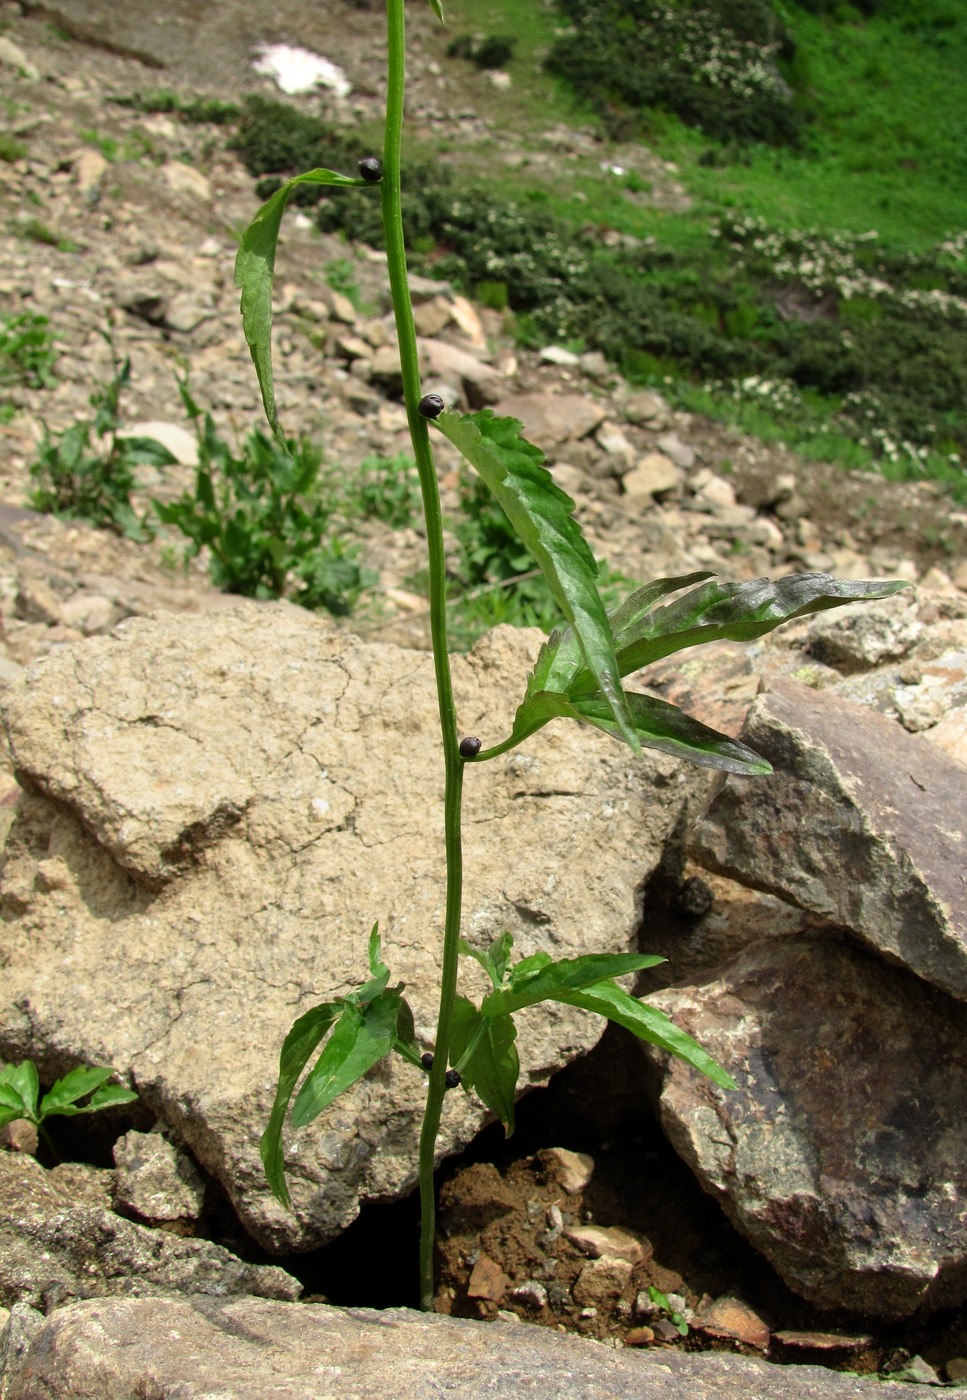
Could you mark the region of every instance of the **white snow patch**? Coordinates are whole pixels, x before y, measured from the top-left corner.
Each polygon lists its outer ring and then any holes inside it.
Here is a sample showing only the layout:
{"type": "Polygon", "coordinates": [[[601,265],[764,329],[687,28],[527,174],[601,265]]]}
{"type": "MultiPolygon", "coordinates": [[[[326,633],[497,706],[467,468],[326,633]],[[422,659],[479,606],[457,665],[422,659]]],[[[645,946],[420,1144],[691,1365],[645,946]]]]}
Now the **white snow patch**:
{"type": "Polygon", "coordinates": [[[259,58],[252,63],[256,72],[273,78],[280,90],[289,95],[307,92],[317,86],[329,88],[339,97],[347,97],[352,89],[345,72],[329,60],[306,49],[285,44],[258,46],[259,58]]]}

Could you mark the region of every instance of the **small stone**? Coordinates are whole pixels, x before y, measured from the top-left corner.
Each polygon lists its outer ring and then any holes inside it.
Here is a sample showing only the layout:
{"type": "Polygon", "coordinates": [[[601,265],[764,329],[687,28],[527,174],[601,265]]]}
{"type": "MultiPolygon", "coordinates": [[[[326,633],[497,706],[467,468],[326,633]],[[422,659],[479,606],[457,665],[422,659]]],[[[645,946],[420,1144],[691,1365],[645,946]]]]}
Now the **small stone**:
{"type": "Polygon", "coordinates": [[[642,1325],[629,1330],[624,1339],[625,1345],[631,1347],[638,1347],[651,1345],[655,1339],[655,1332],[651,1327],[642,1325]]]}
{"type": "Polygon", "coordinates": [[[6,35],[0,35],[0,64],[15,69],[23,76],[33,81],[37,81],[40,77],[40,72],[21,47],[6,35]]]}
{"type": "Polygon", "coordinates": [[[108,162],[99,151],[84,149],[78,153],[73,162],[74,179],[81,194],[89,196],[96,192],[103,176],[108,168],[108,162]]]}
{"type": "Polygon", "coordinates": [[[160,1134],[129,1131],[114,1146],[114,1158],[117,1174],[115,1193],[115,1206],[145,1221],[193,1224],[200,1217],[204,1204],[205,1184],[191,1160],[160,1134]]]}
{"type": "Polygon", "coordinates": [[[590,377],[599,380],[605,380],[610,378],[614,372],[603,353],[599,351],[590,351],[579,355],[579,361],[581,370],[590,377]]]}
{"type": "Polygon", "coordinates": [[[957,1384],[961,1382],[967,1381],[967,1357],[955,1357],[948,1360],[945,1364],[945,1369],[948,1380],[952,1383],[957,1384]]]}
{"type": "Polygon", "coordinates": [[[547,1306],[548,1300],[547,1290],[538,1280],[530,1279],[515,1287],[511,1295],[512,1299],[533,1311],[540,1311],[547,1306]]]}
{"type": "Polygon", "coordinates": [[[545,1155],[549,1169],[553,1171],[556,1181],[567,1194],[576,1194],[584,1190],[590,1182],[595,1166],[594,1158],[587,1154],[564,1148],[556,1147],[547,1150],[545,1155]]]}
{"type": "Polygon", "coordinates": [[[909,1383],[929,1385],[942,1385],[943,1383],[937,1371],[918,1354],[909,1358],[904,1365],[895,1370],[890,1370],[887,1377],[891,1380],[897,1380],[909,1383]]]}
{"type": "Polygon", "coordinates": [[[669,457],[675,465],[683,469],[691,468],[695,461],[695,452],[691,447],[683,443],[675,433],[667,433],[659,437],[657,444],[659,451],[669,457]]]}
{"type": "Polygon", "coordinates": [[[704,1313],[698,1324],[707,1335],[722,1338],[731,1338],[762,1351],[768,1349],[771,1333],[768,1324],[747,1304],[740,1298],[730,1295],[724,1295],[714,1301],[704,1313]]]}
{"type": "Polygon", "coordinates": [[[37,1150],[39,1140],[37,1127],[27,1119],[15,1119],[4,1126],[0,1131],[0,1148],[16,1152],[22,1152],[35,1155],[37,1150]]]}
{"type": "Polygon", "coordinates": [[[694,483],[696,497],[716,509],[727,509],[734,508],[736,504],[736,498],[734,489],[729,482],[709,471],[703,471],[694,483]]]}
{"type": "Polygon", "coordinates": [[[139,437],[151,439],[161,444],[175,459],[178,464],[190,467],[198,467],[198,442],[195,434],[179,424],[158,420],[151,420],[137,423],[123,429],[118,435],[122,438],[139,437]]]}
{"type": "Polygon", "coordinates": [[[650,1258],[653,1251],[651,1243],[645,1237],[620,1227],[602,1227],[587,1225],[567,1228],[565,1234],[567,1239],[593,1258],[605,1258],[625,1261],[634,1266],[650,1258]]]}
{"type": "Polygon", "coordinates": [[[539,352],[540,360],[563,367],[577,367],[580,363],[580,356],[559,346],[553,345],[542,348],[539,352]]]}
{"type": "Polygon", "coordinates": [[[874,1338],[868,1334],[847,1335],[835,1333],[791,1330],[783,1330],[772,1333],[773,1340],[784,1346],[797,1350],[849,1354],[862,1351],[873,1344],[874,1338]]]}
{"type": "Polygon", "coordinates": [[[467,1297],[498,1302],[505,1296],[511,1287],[512,1281],[493,1259],[481,1252],[472,1270],[467,1290],[467,1297]]]}
{"type": "Polygon", "coordinates": [[[355,325],[360,316],[353,303],[348,296],[331,288],[328,292],[328,299],[331,307],[333,319],[348,325],[355,325]]]}
{"type": "Polygon", "coordinates": [[[607,421],[596,430],[595,439],[602,450],[612,457],[619,458],[622,465],[628,465],[633,460],[635,449],[627,438],[615,424],[607,421]]]}
{"type": "Polygon", "coordinates": [[[508,90],[512,84],[512,79],[510,74],[502,70],[492,70],[486,74],[492,86],[498,90],[503,91],[508,90]]]}
{"type": "Polygon", "coordinates": [[[679,470],[668,456],[657,452],[646,455],[635,468],[623,477],[622,486],[625,495],[633,499],[640,499],[679,490],[681,483],[679,470]]]}
{"type": "Polygon", "coordinates": [[[647,424],[651,427],[663,427],[671,417],[671,407],[660,394],[646,390],[630,395],[624,404],[624,415],[631,422],[637,424],[647,424]]]}
{"type": "Polygon", "coordinates": [[[450,302],[444,297],[435,297],[430,300],[414,307],[414,318],[417,334],[423,337],[430,337],[437,336],[448,324],[452,319],[450,302]]]}
{"type": "Polygon", "coordinates": [[[176,194],[183,194],[207,203],[212,200],[212,190],[210,182],[204,174],[181,161],[169,161],[162,166],[161,173],[169,188],[176,194]]]}

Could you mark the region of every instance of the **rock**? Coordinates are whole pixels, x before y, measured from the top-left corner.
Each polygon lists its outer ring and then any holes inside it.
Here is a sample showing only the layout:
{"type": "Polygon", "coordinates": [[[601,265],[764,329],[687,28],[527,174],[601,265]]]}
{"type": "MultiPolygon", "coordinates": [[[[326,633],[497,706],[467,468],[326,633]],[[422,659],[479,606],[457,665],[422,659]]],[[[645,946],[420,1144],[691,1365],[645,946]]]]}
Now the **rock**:
{"type": "Polygon", "coordinates": [[[493,403],[499,398],[503,388],[502,377],[497,369],[464,350],[459,349],[448,342],[429,338],[419,341],[421,351],[426,357],[427,373],[463,387],[471,404],[477,407],[493,403]]]}
{"type": "Polygon", "coordinates": [[[616,372],[601,351],[590,351],[582,353],[579,357],[579,362],[581,370],[590,377],[600,381],[616,378],[616,372]]]}
{"type": "Polygon", "coordinates": [[[0,1400],[7,1400],[15,1381],[22,1369],[31,1344],[43,1327],[45,1319],[41,1312],[22,1302],[16,1302],[0,1325],[0,1400]]]}
{"type": "Polygon", "coordinates": [[[195,1224],[201,1214],[204,1205],[205,1185],[190,1159],[160,1134],[130,1131],[119,1139],[113,1149],[116,1170],[115,1205],[121,1210],[149,1223],[170,1223],[187,1226],[195,1224]]]}
{"type": "Polygon", "coordinates": [[[594,400],[575,394],[556,394],[532,393],[519,395],[499,401],[493,410],[500,416],[512,416],[523,422],[525,436],[546,452],[563,443],[580,439],[593,431],[606,417],[606,408],[594,400]]]}
{"type": "Polygon", "coordinates": [[[459,294],[451,296],[450,303],[451,318],[474,349],[484,352],[488,350],[487,336],[476,307],[465,297],[459,294]]]}
{"type": "MultiPolygon", "coordinates": [[[[6,848],[4,895],[8,946],[15,950],[0,986],[0,1040],[17,1042],[21,1054],[114,1065],[204,1169],[221,1181],[247,1229],[272,1250],[305,1249],[332,1238],[356,1216],[361,1198],[399,1195],[412,1186],[424,1092],[420,1077],[399,1059],[386,1063],[342,1098],[308,1131],[287,1139],[295,1215],[283,1211],[267,1191],[257,1146],[274,1094],[280,1045],[295,1018],[322,998],[357,985],[365,969],[366,934],[378,917],[392,976],[406,982],[422,1041],[433,1037],[443,893],[441,784],[437,710],[429,655],[358,641],[298,608],[245,603],[217,615],[143,617],[36,664],[2,694],[14,766],[26,787],[6,848]],[[71,996],[65,996],[62,958],[71,957],[71,996]],[[53,861],[56,884],[37,877],[53,861]]],[[[558,955],[625,950],[636,940],[644,884],[703,775],[659,754],[636,759],[606,738],[555,723],[506,760],[473,769],[465,796],[465,933],[478,942],[509,928],[522,956],[553,941],[558,955]]],[[[508,728],[542,634],[504,627],[452,662],[462,731],[496,742],[508,728]]],[[[604,1023],[562,1006],[559,1015],[522,1015],[518,1045],[529,1084],[537,1084],[598,1041],[604,1023]]],[[[487,1118],[475,1098],[448,1095],[440,1154],[459,1150],[487,1118]]],[[[467,991],[478,973],[467,960],[467,991]]]]}
{"type": "Polygon", "coordinates": [[[680,471],[668,457],[661,453],[657,452],[648,454],[629,472],[622,478],[622,487],[624,494],[633,499],[637,499],[659,495],[679,490],[681,486],[681,478],[680,471]]]}
{"type": "Polygon", "coordinates": [[[6,34],[0,34],[0,65],[14,69],[25,78],[35,81],[40,79],[40,71],[27,55],[23,49],[6,34]]]}
{"type": "Polygon", "coordinates": [[[545,1159],[557,1182],[567,1194],[577,1194],[586,1189],[592,1177],[595,1165],[593,1157],[588,1154],[557,1147],[548,1149],[545,1154],[545,1159]]]}
{"type": "Polygon", "coordinates": [[[559,346],[551,345],[542,348],[539,352],[540,359],[547,363],[553,364],[562,367],[577,367],[580,363],[580,356],[559,346]]]}
{"type": "Polygon", "coordinates": [[[595,439],[601,449],[610,457],[618,459],[615,465],[619,473],[627,469],[634,456],[635,449],[623,432],[613,423],[606,420],[599,427],[595,434],[595,439]]]}
{"type": "Polygon", "coordinates": [[[512,1281],[493,1259],[481,1252],[472,1270],[466,1292],[469,1298],[500,1302],[511,1288],[512,1281]]]}
{"type": "Polygon", "coordinates": [[[773,1341],[790,1350],[805,1354],[810,1352],[830,1356],[844,1356],[861,1352],[873,1345],[875,1339],[869,1334],[844,1335],[840,1333],[794,1330],[782,1330],[772,1333],[773,1341]]]}
{"type": "Polygon", "coordinates": [[[652,391],[645,390],[630,394],[625,400],[623,406],[625,417],[631,422],[637,424],[645,424],[653,428],[663,428],[671,417],[671,408],[667,401],[659,394],[652,391]]]}
{"type": "Polygon", "coordinates": [[[198,441],[196,435],[181,425],[170,422],[152,420],[136,423],[119,431],[118,436],[122,438],[138,437],[148,438],[160,443],[180,465],[194,467],[198,466],[198,441]]]}
{"type": "Polygon", "coordinates": [[[548,1293],[546,1287],[537,1280],[528,1279],[513,1289],[511,1296],[513,1300],[532,1311],[538,1312],[548,1305],[548,1293]]]}
{"type": "Polygon", "coordinates": [[[322,1305],[297,1307],[255,1299],[195,1299],[88,1301],[59,1310],[47,1320],[28,1353],[28,1367],[9,1400],[27,1400],[42,1395],[67,1400],[96,1395],[114,1400],[146,1394],[218,1395],[221,1400],[247,1400],[277,1394],[285,1400],[328,1400],[329,1395],[378,1396],[385,1400],[436,1400],[442,1389],[455,1400],[519,1400],[520,1394],[540,1394],[543,1400],[905,1400],[907,1393],[900,1385],[841,1375],[818,1367],[775,1367],[757,1359],[734,1355],[612,1350],[592,1341],[514,1322],[479,1323],[403,1310],[345,1310],[322,1305]]]}
{"type": "Polygon", "coordinates": [[[565,1237],[583,1252],[595,1259],[602,1258],[622,1260],[635,1266],[650,1258],[652,1253],[651,1243],[644,1237],[622,1227],[602,1227],[591,1225],[577,1225],[564,1229],[565,1237]]]}
{"type": "Polygon", "coordinates": [[[678,468],[689,469],[694,465],[695,459],[694,449],[681,441],[676,433],[665,433],[657,440],[657,447],[659,451],[667,456],[678,468]]]}
{"type": "Polygon", "coordinates": [[[850,605],[837,610],[837,615],[821,614],[813,618],[810,624],[807,648],[809,654],[847,674],[876,666],[889,659],[896,659],[907,655],[921,637],[924,629],[916,614],[915,605],[903,598],[896,598],[879,603],[850,605]]]}
{"type": "Polygon", "coordinates": [[[737,503],[734,488],[726,479],[715,474],[704,467],[691,482],[697,500],[712,508],[717,513],[734,509],[737,503]]]}
{"type": "Polygon", "coordinates": [[[114,1295],[212,1294],[252,1294],[293,1301],[301,1292],[301,1284],[278,1267],[246,1264],[219,1245],[203,1240],[185,1239],[133,1223],[100,1206],[76,1201],[70,1178],[61,1183],[29,1156],[0,1152],[0,1299],[6,1304],[25,1302],[33,1307],[46,1306],[53,1295],[60,1301],[114,1295]]]}
{"type": "Polygon", "coordinates": [[[778,896],[849,930],[929,982],[962,999],[967,999],[967,889],[961,876],[967,832],[967,770],[888,719],[832,695],[777,676],[748,712],[743,740],[773,763],[775,773],[753,783],[727,779],[693,834],[693,855],[706,867],[778,896]]]}
{"type": "Polygon", "coordinates": [[[706,1335],[734,1340],[764,1352],[769,1348],[771,1335],[770,1328],[763,1318],[742,1299],[731,1295],[723,1295],[715,1300],[709,1307],[704,1309],[697,1324],[706,1335]]]}
{"type": "Polygon", "coordinates": [[[10,1151],[27,1153],[32,1155],[36,1153],[39,1139],[37,1127],[29,1119],[15,1119],[4,1126],[0,1131],[0,1148],[10,1151]]]}
{"type": "Polygon", "coordinates": [[[103,176],[108,168],[108,161],[100,152],[90,149],[81,149],[72,161],[74,178],[80,193],[89,197],[98,190],[103,176]]]}
{"type": "Polygon", "coordinates": [[[181,161],[167,161],[161,168],[160,172],[169,189],[176,194],[182,194],[206,203],[212,201],[212,190],[210,182],[204,174],[181,161]]]}
{"type": "Polygon", "coordinates": [[[417,334],[422,337],[436,337],[451,320],[451,305],[445,297],[437,296],[419,305],[414,306],[414,318],[417,334]]]}
{"type": "Polygon", "coordinates": [[[667,1063],[661,1097],[661,1119],[672,1144],[738,1227],[791,1287],[820,1307],[854,1310],[870,1318],[893,1319],[962,1302],[967,1292],[967,1161],[961,1100],[967,1061],[967,1034],[959,1004],[834,932],[785,939],[767,939],[746,949],[703,985],[665,990],[651,998],[734,1075],[738,1090],[722,1091],[678,1061],[667,1063]]]}

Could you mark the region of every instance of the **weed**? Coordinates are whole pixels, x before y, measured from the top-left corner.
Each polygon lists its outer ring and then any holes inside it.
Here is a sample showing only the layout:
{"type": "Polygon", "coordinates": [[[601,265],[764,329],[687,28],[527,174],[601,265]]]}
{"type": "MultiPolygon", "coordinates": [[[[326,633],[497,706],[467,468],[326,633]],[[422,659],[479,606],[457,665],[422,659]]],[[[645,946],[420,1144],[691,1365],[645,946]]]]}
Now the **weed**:
{"type": "Polygon", "coordinates": [[[358,516],[380,520],[395,529],[409,527],[420,512],[420,494],[415,462],[407,454],[398,454],[392,458],[384,458],[376,455],[365,458],[356,471],[347,477],[342,504],[345,514],[350,518],[358,516]]]}
{"type": "Polygon", "coordinates": [[[29,500],[35,509],[68,518],[79,519],[140,541],[153,533],[149,517],[137,515],[130,498],[137,485],[136,468],[142,465],[158,467],[174,464],[175,458],[161,443],[149,438],[121,434],[120,399],[130,380],[130,359],[119,361],[109,335],[104,336],[111,348],[113,375],[107,385],[92,392],[89,401],[95,411],[93,419],[80,420],[55,437],[46,429],[35,461],[28,467],[33,485],[29,500]]]}
{"type": "Polygon", "coordinates": [[[32,312],[0,317],[0,384],[20,383],[29,387],[38,388],[49,386],[54,380],[53,368],[57,358],[54,335],[50,331],[48,317],[32,312]]]}
{"type": "Polygon", "coordinates": [[[54,248],[65,253],[73,253],[78,251],[78,245],[68,238],[58,233],[42,220],[38,218],[30,218],[17,229],[19,235],[37,243],[54,248]]]}
{"type": "Polygon", "coordinates": [[[172,114],[191,124],[229,125],[237,121],[242,111],[238,104],[214,98],[185,97],[166,88],[145,93],[136,92],[127,96],[116,96],[110,100],[118,105],[145,113],[172,114]]]}
{"type": "Polygon", "coordinates": [[[363,588],[376,580],[357,563],[357,548],[345,544],[330,528],[335,506],[334,497],[319,494],[322,455],[306,441],[299,444],[292,455],[263,433],[252,431],[238,456],[218,434],[210,413],[203,413],[192,397],[185,381],[180,386],[186,412],[196,427],[199,457],[194,491],[170,503],[153,502],[161,522],[176,527],[189,541],[187,558],[208,550],[212,581],[225,591],[255,598],[289,598],[303,606],[347,615],[363,588]]]}
{"type": "Polygon", "coordinates": [[[0,1129],[17,1120],[24,1120],[35,1125],[49,1148],[57,1155],[46,1129],[46,1121],[55,1116],[75,1116],[92,1113],[134,1102],[138,1097],[136,1093],[122,1086],[107,1082],[115,1072],[111,1067],[93,1067],[79,1066],[55,1082],[47,1093],[41,1098],[38,1072],[33,1061],[25,1060],[18,1065],[8,1064],[0,1065],[0,1129]]]}

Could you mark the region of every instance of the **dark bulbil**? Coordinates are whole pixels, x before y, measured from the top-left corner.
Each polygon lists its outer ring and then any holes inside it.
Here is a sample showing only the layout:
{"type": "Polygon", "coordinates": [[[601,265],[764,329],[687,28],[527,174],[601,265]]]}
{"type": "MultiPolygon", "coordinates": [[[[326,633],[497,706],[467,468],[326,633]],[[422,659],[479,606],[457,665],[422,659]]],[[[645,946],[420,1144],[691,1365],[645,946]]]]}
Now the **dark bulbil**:
{"type": "Polygon", "coordinates": [[[418,406],[420,414],[427,418],[435,419],[444,411],[445,405],[441,396],[435,393],[431,393],[424,396],[420,401],[418,406]]]}
{"type": "Polygon", "coordinates": [[[481,748],[481,740],[475,736],[466,736],[460,742],[459,747],[459,751],[462,757],[469,759],[476,757],[481,748]]]}
{"type": "Polygon", "coordinates": [[[383,173],[382,163],[378,158],[370,156],[358,160],[358,168],[362,179],[369,183],[375,183],[381,180],[383,173]]]}
{"type": "Polygon", "coordinates": [[[454,1069],[447,1069],[445,1076],[445,1085],[447,1089],[453,1089],[459,1086],[461,1082],[461,1077],[458,1071],[454,1069]]]}

